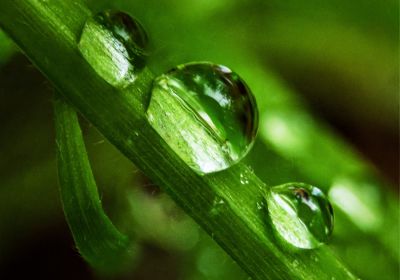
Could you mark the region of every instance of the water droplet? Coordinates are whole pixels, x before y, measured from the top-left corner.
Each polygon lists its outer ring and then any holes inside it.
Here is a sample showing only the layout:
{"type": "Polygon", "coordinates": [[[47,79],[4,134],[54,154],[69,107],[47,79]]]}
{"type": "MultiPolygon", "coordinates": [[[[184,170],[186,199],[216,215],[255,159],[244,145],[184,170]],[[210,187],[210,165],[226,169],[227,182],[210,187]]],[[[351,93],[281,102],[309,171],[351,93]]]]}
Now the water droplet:
{"type": "Polygon", "coordinates": [[[170,146],[188,165],[199,173],[209,173],[219,171],[227,168],[241,160],[248,152],[254,141],[258,126],[258,113],[255,100],[250,90],[239,76],[226,67],[205,62],[180,65],[155,79],[153,86],[150,104],[147,110],[147,117],[151,125],[170,146]]]}
{"type": "Polygon", "coordinates": [[[242,185],[246,185],[249,184],[250,179],[249,179],[251,175],[255,174],[252,172],[254,172],[252,168],[250,167],[245,167],[243,171],[242,170],[239,176],[240,176],[240,181],[242,185]]]}
{"type": "Polygon", "coordinates": [[[218,215],[226,207],[226,203],[224,199],[220,197],[215,197],[213,201],[212,207],[210,211],[210,214],[213,216],[218,215]]]}
{"type": "Polygon", "coordinates": [[[127,86],[134,81],[139,71],[144,68],[147,56],[145,50],[148,40],[147,35],[141,24],[127,14],[119,11],[106,10],[96,14],[87,20],[85,24],[79,40],[78,48],[82,55],[95,71],[99,75],[111,85],[123,88],[127,86]]]}
{"type": "Polygon", "coordinates": [[[299,261],[295,259],[296,260],[293,260],[292,264],[294,268],[297,268],[299,265],[299,261]]]}
{"type": "Polygon", "coordinates": [[[240,180],[241,184],[245,185],[249,183],[249,179],[248,178],[244,173],[240,173],[240,180]]]}
{"type": "Polygon", "coordinates": [[[259,201],[256,203],[257,209],[258,210],[260,211],[264,209],[264,202],[263,201],[259,201]]]}
{"type": "Polygon", "coordinates": [[[319,188],[303,183],[290,183],[273,187],[267,192],[266,197],[267,205],[270,219],[277,235],[283,240],[299,248],[309,249],[318,247],[327,241],[333,230],[333,210],[325,194],[319,188]]]}

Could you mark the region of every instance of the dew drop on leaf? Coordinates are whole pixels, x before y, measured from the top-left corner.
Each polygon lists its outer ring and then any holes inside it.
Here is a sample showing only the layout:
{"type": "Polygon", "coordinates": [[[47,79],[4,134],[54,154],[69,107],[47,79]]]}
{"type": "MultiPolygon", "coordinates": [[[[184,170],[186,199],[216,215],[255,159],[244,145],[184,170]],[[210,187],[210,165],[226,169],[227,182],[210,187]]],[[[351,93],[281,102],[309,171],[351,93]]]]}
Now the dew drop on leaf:
{"type": "Polygon", "coordinates": [[[297,260],[293,260],[292,265],[295,269],[296,268],[299,266],[299,261],[297,260]]]}
{"type": "Polygon", "coordinates": [[[258,201],[257,203],[256,201],[256,206],[258,211],[260,211],[264,209],[264,202],[262,201],[258,201]]]}
{"type": "Polygon", "coordinates": [[[134,81],[139,71],[144,68],[147,56],[145,51],[148,41],[147,34],[140,23],[124,12],[110,10],[106,10],[96,14],[88,19],[83,28],[79,41],[78,47],[81,54],[96,72],[100,76],[111,85],[121,88],[124,88],[134,81]]]}
{"type": "Polygon", "coordinates": [[[246,185],[249,184],[249,180],[246,174],[244,173],[240,173],[240,181],[242,185],[246,185]]]}
{"type": "Polygon", "coordinates": [[[222,197],[218,197],[218,196],[214,198],[210,212],[211,216],[215,216],[223,212],[226,207],[227,207],[226,202],[222,197]]]}
{"type": "Polygon", "coordinates": [[[287,184],[271,187],[266,194],[266,200],[269,217],[275,232],[279,238],[297,248],[310,249],[315,248],[327,242],[333,230],[334,222],[333,210],[330,203],[324,193],[316,187],[302,183],[287,183],[287,184]]]}
{"type": "Polygon", "coordinates": [[[147,109],[147,117],[151,125],[171,148],[194,170],[201,174],[214,172],[226,169],[239,161],[247,154],[254,141],[258,126],[258,113],[255,99],[250,90],[242,79],[225,66],[204,62],[186,64],[178,66],[156,78],[153,85],[150,103],[147,109]]]}
{"type": "Polygon", "coordinates": [[[250,179],[253,174],[254,176],[254,171],[251,166],[245,166],[240,173],[239,177],[240,179],[240,183],[243,185],[248,185],[250,183],[250,179]]]}

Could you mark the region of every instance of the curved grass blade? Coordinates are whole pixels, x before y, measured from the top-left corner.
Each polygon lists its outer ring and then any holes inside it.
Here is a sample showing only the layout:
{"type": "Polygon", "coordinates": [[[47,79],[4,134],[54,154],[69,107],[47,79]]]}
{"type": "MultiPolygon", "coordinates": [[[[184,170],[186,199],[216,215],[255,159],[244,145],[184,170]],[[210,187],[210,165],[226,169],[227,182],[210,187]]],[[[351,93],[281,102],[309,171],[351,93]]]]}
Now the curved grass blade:
{"type": "Polygon", "coordinates": [[[55,111],[55,116],[57,156],[59,179],[62,203],[65,215],[77,247],[85,260],[98,270],[110,273],[124,269],[126,265],[132,261],[136,251],[132,246],[132,243],[129,238],[118,230],[104,212],[99,195],[94,177],[91,170],[76,112],[67,103],[57,97],[54,103],[55,111]]]}

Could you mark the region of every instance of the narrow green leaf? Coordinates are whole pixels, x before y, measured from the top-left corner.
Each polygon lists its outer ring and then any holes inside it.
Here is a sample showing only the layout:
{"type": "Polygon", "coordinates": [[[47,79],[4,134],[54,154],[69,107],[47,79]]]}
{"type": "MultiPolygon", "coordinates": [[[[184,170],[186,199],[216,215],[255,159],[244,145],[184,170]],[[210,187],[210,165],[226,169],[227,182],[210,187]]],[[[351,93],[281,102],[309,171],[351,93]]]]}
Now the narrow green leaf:
{"type": "Polygon", "coordinates": [[[57,98],[54,103],[55,111],[55,115],[57,158],[61,196],[64,212],[75,241],[76,245],[84,259],[89,262],[92,266],[101,271],[112,272],[124,268],[128,263],[132,262],[132,258],[136,251],[128,237],[119,231],[113,224],[104,212],[99,195],[94,177],[91,170],[77,116],[73,108],[62,100],[57,98]]]}

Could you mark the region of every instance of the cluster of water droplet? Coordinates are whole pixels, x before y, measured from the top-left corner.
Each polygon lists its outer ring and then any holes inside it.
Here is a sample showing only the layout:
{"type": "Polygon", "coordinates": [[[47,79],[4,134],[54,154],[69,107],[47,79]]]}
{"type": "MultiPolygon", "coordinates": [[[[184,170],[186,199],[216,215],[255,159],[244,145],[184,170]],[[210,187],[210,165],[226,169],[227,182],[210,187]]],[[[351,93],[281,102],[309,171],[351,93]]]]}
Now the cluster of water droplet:
{"type": "MultiPolygon", "coordinates": [[[[199,173],[210,173],[225,169],[241,160],[251,148],[257,132],[258,124],[258,113],[255,99],[245,82],[234,72],[224,66],[206,62],[199,62],[180,65],[154,79],[150,102],[147,111],[148,121],[170,147],[191,167],[199,173]]],[[[95,15],[88,19],[84,27],[78,44],[81,54],[97,73],[101,77],[111,85],[124,88],[133,82],[145,65],[146,57],[147,35],[140,23],[123,12],[106,10],[95,15]]]]}
{"type": "MultiPolygon", "coordinates": [[[[149,105],[146,111],[148,121],[161,137],[184,162],[201,175],[225,169],[240,161],[248,152],[254,143],[258,127],[258,112],[255,99],[249,88],[239,75],[224,66],[206,62],[197,62],[180,65],[154,79],[149,105]]],[[[145,65],[146,59],[147,34],[139,22],[123,12],[106,10],[88,19],[83,29],[78,46],[83,57],[99,76],[113,86],[124,88],[133,83],[145,65]]],[[[279,238],[299,248],[314,248],[325,242],[333,231],[333,214],[331,206],[325,195],[318,188],[302,183],[290,183],[266,189],[265,202],[257,202],[257,209],[261,211],[267,207],[269,220],[279,238]]],[[[222,198],[214,200],[212,215],[216,215],[227,205],[222,198]]],[[[250,169],[240,175],[240,184],[245,185],[249,184],[250,169]]]]}

